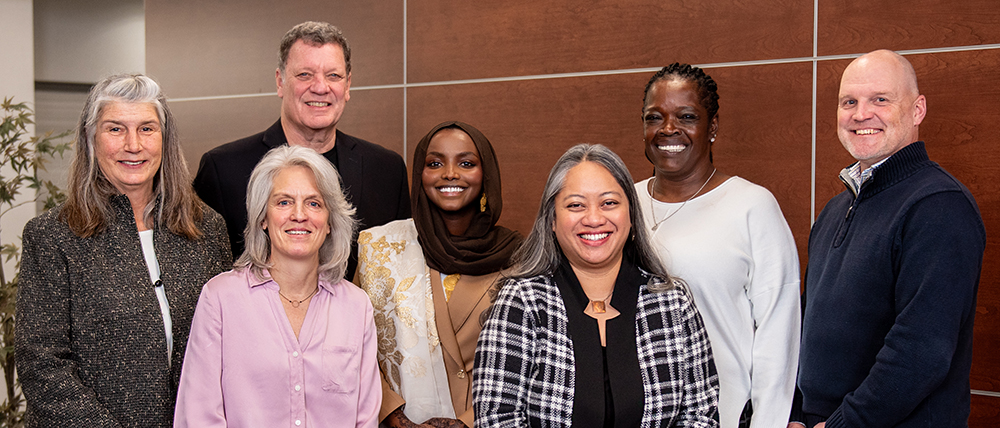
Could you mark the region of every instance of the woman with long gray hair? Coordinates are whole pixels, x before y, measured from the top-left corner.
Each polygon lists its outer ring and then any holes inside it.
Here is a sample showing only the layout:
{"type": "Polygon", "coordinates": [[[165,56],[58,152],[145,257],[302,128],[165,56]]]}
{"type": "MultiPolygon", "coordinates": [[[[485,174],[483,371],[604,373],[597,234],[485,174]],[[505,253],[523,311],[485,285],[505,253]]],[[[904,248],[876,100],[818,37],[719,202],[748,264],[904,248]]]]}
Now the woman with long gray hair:
{"type": "Polygon", "coordinates": [[[580,144],[569,149],[554,165],[545,187],[539,212],[529,237],[514,256],[514,264],[479,337],[473,390],[477,427],[580,427],[716,427],[718,382],[705,329],[684,282],[668,275],[650,247],[629,172],[619,157],[604,146],[580,144]]]}
{"type": "Polygon", "coordinates": [[[223,219],[199,200],[193,192],[172,116],[158,84],[144,75],[114,75],[100,81],[89,93],[78,128],[66,202],[28,222],[23,233],[24,255],[20,269],[15,346],[18,373],[27,403],[27,427],[169,427],[191,320],[202,285],[232,263],[223,219]]]}

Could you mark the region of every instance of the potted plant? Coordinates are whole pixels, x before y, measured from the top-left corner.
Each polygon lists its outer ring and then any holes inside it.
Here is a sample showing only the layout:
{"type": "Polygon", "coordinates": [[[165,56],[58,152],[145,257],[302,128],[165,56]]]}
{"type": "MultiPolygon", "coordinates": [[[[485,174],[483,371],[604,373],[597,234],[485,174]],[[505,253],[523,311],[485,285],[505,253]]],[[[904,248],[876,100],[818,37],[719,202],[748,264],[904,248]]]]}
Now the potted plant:
{"type": "MultiPolygon", "coordinates": [[[[51,131],[40,137],[28,137],[27,126],[33,124],[33,111],[24,103],[14,103],[12,98],[5,98],[0,106],[3,116],[0,125],[0,165],[4,168],[0,173],[0,219],[19,205],[34,204],[40,199],[44,199],[44,208],[49,209],[66,199],[60,188],[48,180],[39,179],[38,170],[44,170],[44,163],[56,155],[61,156],[70,147],[70,143],[58,143],[59,139],[68,135],[70,130],[54,136],[51,131]],[[35,198],[29,200],[17,199],[24,189],[33,189],[37,192],[35,198]]],[[[18,278],[18,272],[6,272],[0,263],[0,365],[5,381],[6,398],[0,406],[0,427],[24,427],[24,400],[15,375],[14,352],[14,332],[18,278]]],[[[19,270],[21,250],[17,243],[0,241],[0,256],[5,262],[14,261],[15,269],[19,270]]]]}

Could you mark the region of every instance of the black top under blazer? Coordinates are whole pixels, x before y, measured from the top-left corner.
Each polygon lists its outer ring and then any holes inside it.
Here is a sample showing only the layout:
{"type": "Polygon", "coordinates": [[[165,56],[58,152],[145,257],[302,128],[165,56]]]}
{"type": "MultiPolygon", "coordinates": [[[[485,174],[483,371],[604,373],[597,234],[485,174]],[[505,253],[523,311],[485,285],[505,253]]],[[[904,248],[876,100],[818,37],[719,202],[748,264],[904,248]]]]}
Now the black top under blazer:
{"type": "MultiPolygon", "coordinates": [[[[336,165],[347,200],[356,208],[355,218],[359,221],[358,230],[381,225],[399,219],[410,218],[411,211],[405,163],[399,154],[375,144],[346,134],[337,129],[335,149],[323,154],[330,160],[335,150],[337,159],[336,165]]],[[[246,203],[247,187],[252,170],[270,149],[288,144],[280,119],[265,131],[212,149],[202,156],[197,174],[193,184],[199,197],[225,218],[234,260],[242,254],[244,247],[243,233],[247,222],[246,203]]],[[[351,279],[356,266],[356,243],[354,241],[346,278],[351,279]]]]}

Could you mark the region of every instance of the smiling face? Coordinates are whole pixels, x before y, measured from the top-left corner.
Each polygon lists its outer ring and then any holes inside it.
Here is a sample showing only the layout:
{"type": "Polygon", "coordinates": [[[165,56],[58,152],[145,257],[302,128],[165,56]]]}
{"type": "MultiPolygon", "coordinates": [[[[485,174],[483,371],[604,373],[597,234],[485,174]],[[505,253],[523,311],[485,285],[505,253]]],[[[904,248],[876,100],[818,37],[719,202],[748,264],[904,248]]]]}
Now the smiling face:
{"type": "Polygon", "coordinates": [[[276,73],[278,95],[282,100],[281,116],[283,127],[299,128],[302,134],[335,128],[350,97],[350,75],[347,73],[343,50],[339,44],[333,43],[315,46],[298,39],[291,47],[283,74],[280,69],[276,73]]]}
{"type": "Polygon", "coordinates": [[[657,175],[685,177],[703,174],[712,168],[710,157],[711,153],[711,138],[715,135],[718,125],[718,116],[709,118],[708,112],[701,102],[695,82],[670,78],[653,83],[647,95],[643,112],[645,154],[654,166],[657,175]]]}
{"type": "Polygon", "coordinates": [[[838,112],[838,135],[843,145],[861,165],[865,169],[895,153],[902,148],[918,140],[918,126],[926,114],[926,99],[917,92],[915,76],[906,60],[889,51],[876,51],[857,59],[848,66],[842,77],[839,95],[838,112]]]}
{"type": "Polygon", "coordinates": [[[624,191],[609,171],[597,163],[584,161],[569,170],[566,176],[564,186],[555,199],[555,218],[553,229],[560,247],[575,270],[601,273],[620,264],[624,246],[631,231],[630,208],[624,191]]]}
{"type": "Polygon", "coordinates": [[[319,260],[319,251],[330,232],[328,208],[316,184],[316,180],[311,170],[303,166],[292,166],[279,171],[274,177],[272,189],[268,199],[265,218],[263,226],[269,235],[271,244],[271,261],[276,264],[283,260],[303,260],[314,259],[318,266],[319,260]]]}
{"type": "Polygon", "coordinates": [[[162,129],[156,107],[152,104],[144,103],[110,102],[102,108],[96,127],[94,146],[97,163],[102,173],[118,190],[137,202],[145,202],[152,195],[154,178],[160,167],[162,156],[162,129]]]}
{"type": "Polygon", "coordinates": [[[479,153],[471,137],[460,129],[445,128],[435,134],[429,142],[421,177],[424,191],[429,201],[445,212],[456,212],[466,210],[472,212],[479,207],[475,203],[482,195],[483,172],[479,153]]]}

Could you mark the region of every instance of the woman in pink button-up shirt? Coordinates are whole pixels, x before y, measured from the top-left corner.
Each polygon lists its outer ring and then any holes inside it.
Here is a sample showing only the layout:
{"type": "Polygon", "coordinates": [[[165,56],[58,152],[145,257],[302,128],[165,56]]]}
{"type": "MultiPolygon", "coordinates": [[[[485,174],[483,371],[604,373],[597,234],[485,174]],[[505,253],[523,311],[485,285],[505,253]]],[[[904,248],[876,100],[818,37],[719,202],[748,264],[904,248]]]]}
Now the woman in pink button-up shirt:
{"type": "Polygon", "coordinates": [[[381,395],[376,358],[377,341],[371,303],[365,293],[343,278],[355,225],[351,215],[354,211],[341,192],[337,173],[327,161],[312,150],[284,145],[269,152],[255,169],[250,179],[247,204],[249,221],[245,232],[246,248],[233,270],[216,276],[205,285],[195,313],[181,377],[175,416],[175,427],[376,427],[381,395]]]}

